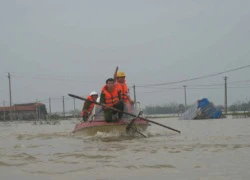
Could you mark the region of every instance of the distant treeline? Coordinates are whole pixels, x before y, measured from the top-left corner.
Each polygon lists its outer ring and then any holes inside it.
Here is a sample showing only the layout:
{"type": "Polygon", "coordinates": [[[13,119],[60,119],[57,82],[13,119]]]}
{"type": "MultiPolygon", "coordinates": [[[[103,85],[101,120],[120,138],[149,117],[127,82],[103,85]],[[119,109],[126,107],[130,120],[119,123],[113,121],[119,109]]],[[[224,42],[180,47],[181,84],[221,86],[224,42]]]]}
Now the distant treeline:
{"type": "MultiPolygon", "coordinates": [[[[185,107],[183,104],[171,103],[172,104],[165,105],[159,106],[161,105],[151,106],[147,106],[143,109],[143,113],[144,112],[148,114],[176,114],[181,113],[185,111],[185,107]]],[[[248,102],[238,102],[233,104],[228,107],[228,111],[250,111],[250,101],[248,102]]],[[[215,106],[219,109],[224,109],[224,106],[220,105],[217,105],[219,106],[215,106]]],[[[189,107],[191,106],[187,106],[187,110],[189,107]]]]}
{"type": "Polygon", "coordinates": [[[146,106],[143,110],[144,113],[149,114],[173,114],[180,113],[185,111],[185,106],[183,104],[171,103],[172,104],[165,105],[159,106],[161,105],[151,106],[146,106]]]}
{"type": "Polygon", "coordinates": [[[228,107],[228,110],[231,111],[250,111],[250,101],[246,102],[239,102],[235,103],[228,107]]]}

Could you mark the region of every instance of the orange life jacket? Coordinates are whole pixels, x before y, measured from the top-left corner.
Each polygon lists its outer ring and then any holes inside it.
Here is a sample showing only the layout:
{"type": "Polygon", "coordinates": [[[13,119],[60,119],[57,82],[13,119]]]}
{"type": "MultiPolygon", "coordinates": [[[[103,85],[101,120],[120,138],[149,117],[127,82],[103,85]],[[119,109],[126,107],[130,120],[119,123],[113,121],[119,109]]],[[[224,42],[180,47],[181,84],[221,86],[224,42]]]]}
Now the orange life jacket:
{"type": "Polygon", "coordinates": [[[113,92],[109,92],[107,89],[107,86],[104,86],[102,89],[102,93],[104,93],[105,97],[105,104],[110,107],[118,103],[119,101],[118,89],[114,86],[113,90],[111,91],[113,92]]]}
{"type": "MultiPolygon", "coordinates": [[[[88,109],[84,110],[83,108],[82,112],[82,116],[85,116],[83,115],[87,112],[84,112],[87,110],[88,112],[92,112],[93,109],[95,104],[91,102],[89,103],[91,103],[89,107],[88,108],[88,109]]],[[[87,99],[87,100],[94,101],[92,98],[92,96],[88,96],[87,99]]],[[[84,106],[87,101],[85,101],[83,106],[84,106]]]]}
{"type": "Polygon", "coordinates": [[[121,93],[121,99],[125,102],[130,102],[130,100],[128,96],[128,87],[126,83],[121,83],[117,81],[116,80],[116,84],[115,84],[117,88],[121,93]]]}

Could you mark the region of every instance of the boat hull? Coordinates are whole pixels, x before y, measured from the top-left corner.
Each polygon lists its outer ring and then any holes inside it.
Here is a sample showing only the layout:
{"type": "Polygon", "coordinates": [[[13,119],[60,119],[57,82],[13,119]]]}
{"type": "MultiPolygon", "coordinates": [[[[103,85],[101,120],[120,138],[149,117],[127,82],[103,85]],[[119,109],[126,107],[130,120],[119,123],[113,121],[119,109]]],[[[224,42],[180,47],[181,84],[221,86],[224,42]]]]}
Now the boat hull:
{"type": "MultiPolygon", "coordinates": [[[[83,122],[76,124],[75,129],[74,127],[73,133],[78,134],[82,134],[92,136],[96,135],[99,132],[106,133],[117,132],[122,133],[120,134],[126,133],[126,128],[128,123],[124,122],[126,121],[121,121],[113,123],[108,123],[104,121],[94,121],[90,122],[83,122]]],[[[148,127],[148,122],[145,121],[140,119],[136,119],[133,125],[133,128],[135,128],[140,131],[145,131],[148,127]]]]}

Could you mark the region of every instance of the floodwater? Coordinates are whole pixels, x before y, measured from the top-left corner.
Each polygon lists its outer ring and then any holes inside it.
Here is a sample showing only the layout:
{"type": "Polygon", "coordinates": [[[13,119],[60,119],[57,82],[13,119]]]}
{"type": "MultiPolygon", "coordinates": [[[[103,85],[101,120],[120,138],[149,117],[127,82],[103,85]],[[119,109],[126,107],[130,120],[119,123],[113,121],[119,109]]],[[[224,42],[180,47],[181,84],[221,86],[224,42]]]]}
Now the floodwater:
{"type": "Polygon", "coordinates": [[[229,117],[228,119],[191,121],[185,120],[180,121],[176,118],[154,119],[153,120],[179,130],[183,133],[179,134],[170,130],[157,125],[152,124],[145,133],[149,138],[145,138],[138,136],[127,136],[116,133],[108,134],[98,134],[93,137],[89,137],[77,136],[71,133],[77,120],[62,121],[57,125],[41,124],[34,125],[32,122],[0,122],[0,179],[22,180],[51,180],[77,180],[81,179],[100,180],[125,180],[129,179],[142,180],[176,180],[249,180],[250,176],[250,118],[242,119],[233,119],[229,117]]]}

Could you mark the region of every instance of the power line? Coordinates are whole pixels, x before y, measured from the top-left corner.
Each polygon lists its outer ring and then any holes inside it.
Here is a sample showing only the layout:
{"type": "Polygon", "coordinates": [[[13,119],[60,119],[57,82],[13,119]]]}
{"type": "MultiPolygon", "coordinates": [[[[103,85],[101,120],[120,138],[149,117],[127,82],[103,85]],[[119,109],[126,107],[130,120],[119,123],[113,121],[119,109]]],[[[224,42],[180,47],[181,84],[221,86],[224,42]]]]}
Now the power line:
{"type": "MultiPolygon", "coordinates": [[[[190,85],[190,84],[188,85],[190,90],[190,87],[207,87],[211,86],[209,87],[213,86],[211,87],[216,86],[224,86],[224,83],[215,83],[211,84],[198,84],[190,85]]],[[[250,81],[249,79],[247,80],[235,81],[229,82],[226,84],[231,84],[231,85],[235,84],[240,85],[249,85],[250,81]]],[[[167,89],[182,89],[182,87],[176,88],[178,87],[173,88],[169,88],[156,86],[144,86],[146,87],[142,87],[144,88],[164,90],[167,89]]],[[[133,88],[133,86],[129,86],[129,88],[133,88]]]]}
{"type": "MultiPolygon", "coordinates": [[[[204,87],[205,88],[199,87],[186,87],[186,89],[191,90],[211,90],[224,89],[224,87],[213,87],[215,88],[211,87],[206,88],[204,87]]],[[[166,88],[159,90],[153,91],[143,92],[139,92],[142,93],[152,93],[163,92],[167,90],[183,90],[183,87],[179,87],[175,88],[166,88]]],[[[227,87],[228,89],[232,89],[236,88],[241,89],[246,88],[250,88],[250,86],[236,86],[234,87],[227,87]]]]}
{"type": "MultiPolygon", "coordinates": [[[[224,86],[224,83],[219,83],[217,84],[204,84],[188,85],[189,86],[185,89],[224,89],[224,87],[217,87],[220,86],[224,86]]],[[[156,89],[155,91],[145,92],[143,93],[151,93],[158,92],[162,92],[166,90],[178,90],[183,89],[183,86],[178,87],[174,87],[170,88],[165,87],[149,86],[150,87],[145,87],[143,88],[156,89]]],[[[244,82],[250,82],[250,80],[243,80],[241,81],[235,81],[227,83],[227,84],[234,85],[234,84],[237,85],[243,85],[241,86],[237,86],[235,87],[233,86],[227,88],[246,88],[250,87],[248,83],[245,84],[244,82]]]]}
{"type": "MultiPolygon", "coordinates": [[[[79,81],[79,78],[65,77],[59,77],[53,76],[49,77],[37,76],[28,76],[16,75],[12,75],[13,77],[18,78],[23,78],[27,79],[28,78],[35,79],[46,80],[57,81],[61,81],[72,82],[72,80],[75,81],[79,81]]],[[[82,83],[94,83],[98,82],[96,78],[92,80],[91,81],[91,77],[90,79],[81,80],[82,83]]]]}
{"type": "MultiPolygon", "coordinates": [[[[200,88],[196,87],[198,88],[186,88],[189,89],[224,89],[224,87],[212,88],[200,88]]],[[[250,86],[238,86],[234,87],[226,87],[229,88],[241,88],[239,89],[244,88],[249,88],[250,86]]]]}
{"type": "Polygon", "coordinates": [[[230,72],[235,71],[249,67],[250,67],[250,65],[245,65],[247,66],[244,66],[237,68],[221,72],[213,74],[208,75],[195,78],[188,79],[177,81],[163,83],[155,84],[141,85],[137,85],[137,87],[144,87],[155,86],[159,86],[173,84],[185,82],[196,80],[205,78],[219,75],[230,72]]]}
{"type": "Polygon", "coordinates": [[[236,84],[244,82],[250,82],[250,80],[244,80],[240,81],[234,81],[227,84],[236,84]]]}
{"type": "MultiPolygon", "coordinates": [[[[34,75],[33,73],[25,72],[21,72],[17,73],[15,72],[11,72],[12,74],[12,76],[28,77],[39,78],[52,78],[50,77],[59,78],[67,78],[65,79],[72,78],[77,79],[79,78],[78,74],[77,76],[61,75],[55,75],[55,73],[51,74],[53,73],[37,73],[34,75]]],[[[86,79],[95,79],[99,76],[93,76],[85,75],[85,77],[89,77],[86,79]]],[[[6,73],[8,73],[7,71],[6,73]]]]}
{"type": "MultiPolygon", "coordinates": [[[[75,82],[79,81],[79,76],[60,75],[48,74],[40,74],[22,73],[18,73],[12,72],[11,77],[25,79],[36,79],[54,81],[60,81],[71,82],[75,82]]],[[[96,76],[94,76],[84,75],[85,78],[81,79],[81,83],[99,83],[98,77],[96,76]]]]}
{"type": "MultiPolygon", "coordinates": [[[[192,85],[188,85],[192,87],[197,87],[201,86],[205,87],[203,86],[224,86],[224,83],[221,83],[217,84],[206,84],[192,85]]],[[[246,83],[246,82],[249,82],[250,84],[250,80],[242,80],[240,81],[235,81],[226,83],[229,84],[237,84],[246,85],[243,83],[245,83],[248,85],[250,85],[246,83]]]]}

